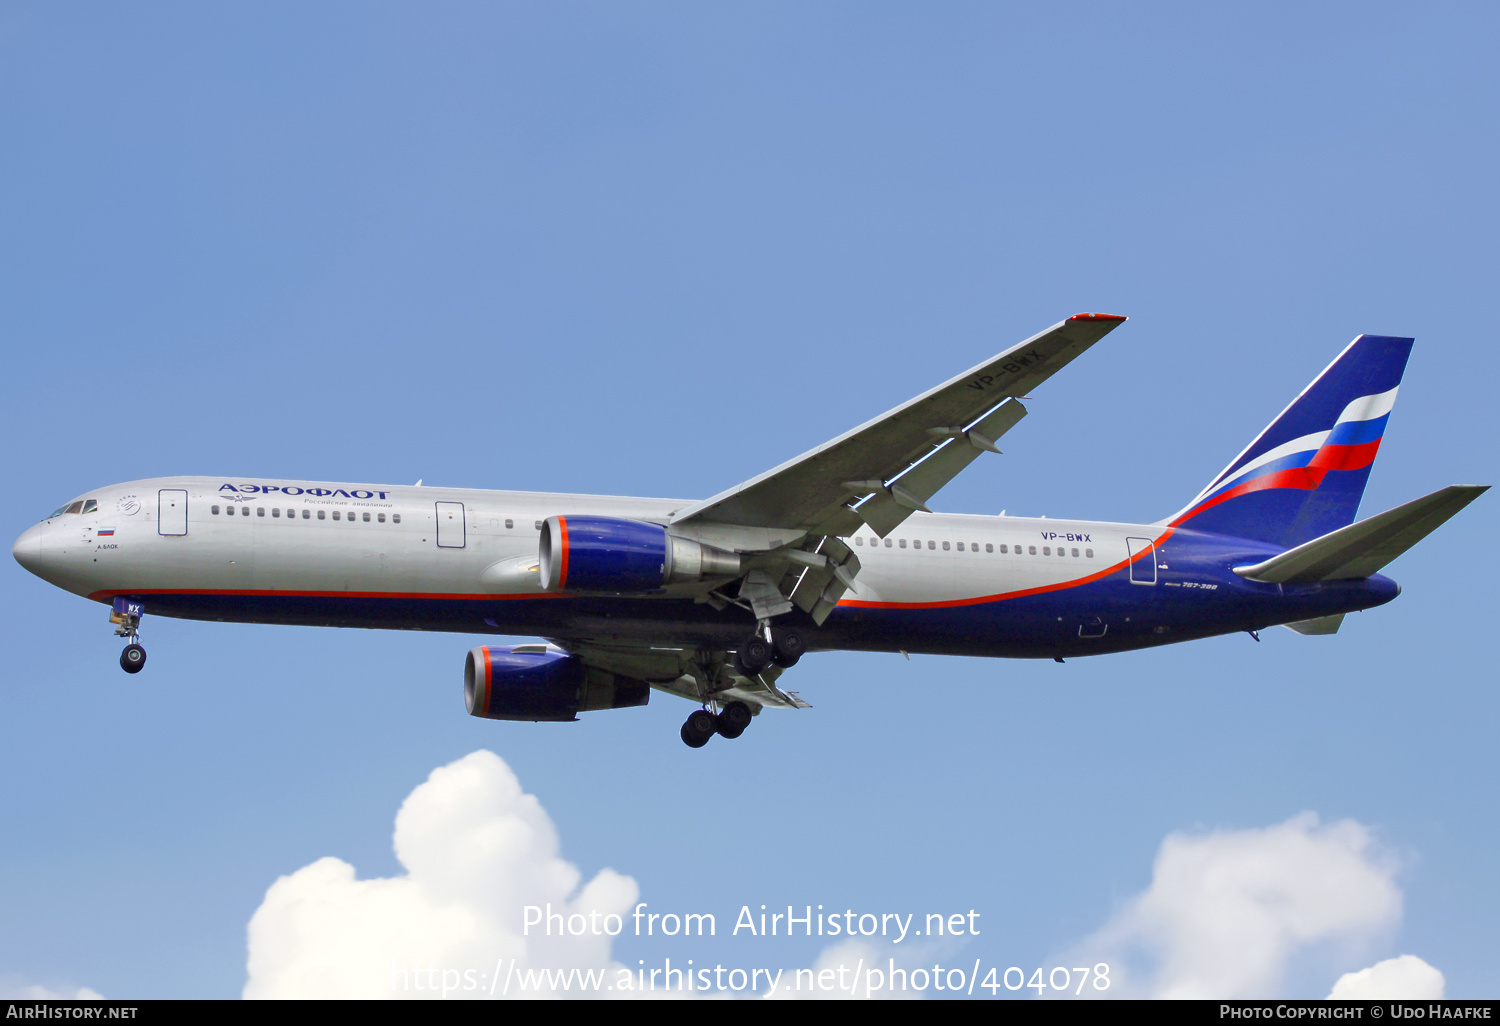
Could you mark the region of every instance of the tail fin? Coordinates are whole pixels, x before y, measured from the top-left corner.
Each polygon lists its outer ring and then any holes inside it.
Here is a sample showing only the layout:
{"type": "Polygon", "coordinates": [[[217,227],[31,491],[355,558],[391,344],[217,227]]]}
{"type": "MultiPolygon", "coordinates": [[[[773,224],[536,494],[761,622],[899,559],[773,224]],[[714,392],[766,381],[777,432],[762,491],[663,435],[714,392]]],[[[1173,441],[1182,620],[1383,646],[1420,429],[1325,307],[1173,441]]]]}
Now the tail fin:
{"type": "Polygon", "coordinates": [[[1412,338],[1360,335],[1285,410],[1182,511],[1169,519],[1168,524],[1269,542],[1289,548],[1352,524],[1413,344],[1412,338]]]}

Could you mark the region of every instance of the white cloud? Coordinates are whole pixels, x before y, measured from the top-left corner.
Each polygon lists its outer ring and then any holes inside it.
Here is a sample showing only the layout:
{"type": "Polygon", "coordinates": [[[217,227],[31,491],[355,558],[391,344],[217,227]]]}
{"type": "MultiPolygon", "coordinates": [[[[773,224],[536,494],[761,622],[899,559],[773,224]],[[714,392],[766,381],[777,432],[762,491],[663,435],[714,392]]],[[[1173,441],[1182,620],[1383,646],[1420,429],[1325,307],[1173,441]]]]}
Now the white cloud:
{"type": "Polygon", "coordinates": [[[249,923],[247,998],[318,998],[487,997],[503,992],[494,976],[510,977],[512,996],[521,996],[516,972],[551,968],[603,972],[612,980],[620,967],[610,962],[610,937],[593,931],[617,928],[608,915],[626,918],[639,893],[635,881],[605,868],[580,889],[581,872],[559,857],[556,827],[534,796],[523,793],[514,772],[495,754],[481,750],[437,770],[405,800],[396,818],[394,845],[405,876],[359,880],[350,864],[328,856],[274,882],[249,923]],[[553,937],[541,936],[542,925],[523,935],[523,907],[551,905],[553,937]],[[581,936],[557,936],[570,925],[587,931],[581,936]]]}
{"type": "Polygon", "coordinates": [[[1168,835],[1156,856],[1151,884],[1075,951],[1089,963],[1109,962],[1114,982],[1107,996],[1178,998],[1244,998],[1276,995],[1291,956],[1316,944],[1366,945],[1382,937],[1399,921],[1403,899],[1393,880],[1395,864],[1381,855],[1364,825],[1348,820],[1320,826],[1316,815],[1308,812],[1263,829],[1168,835]]]}
{"type": "Polygon", "coordinates": [[[55,988],[38,985],[25,985],[15,984],[8,981],[0,981],[0,999],[48,1001],[86,1001],[103,1000],[102,995],[87,987],[66,987],[55,988]]]}
{"type": "Polygon", "coordinates": [[[1417,956],[1402,955],[1396,958],[1388,959],[1362,970],[1345,974],[1338,979],[1327,998],[1334,1000],[1426,1000],[1444,998],[1445,980],[1441,972],[1417,956]]]}
{"type": "MultiPolygon", "coordinates": [[[[723,989],[668,990],[662,977],[642,992],[633,969],[611,961],[611,936],[593,933],[593,924],[633,934],[638,888],[633,880],[606,868],[581,888],[578,868],[558,857],[558,836],[550,817],[498,756],[482,750],[434,771],[404,802],[396,818],[394,848],[405,875],[359,880],[353,865],[325,856],[273,884],[249,923],[247,998],[487,998],[512,997],[721,997],[765,995],[771,983],[763,968],[753,979],[736,966],[746,985],[738,992],[731,972],[723,989]],[[523,931],[523,908],[549,905],[554,915],[552,937],[523,931]],[[568,926],[588,929],[582,936],[557,935],[568,926]],[[579,982],[581,973],[595,974],[586,991],[579,982]],[[571,984],[557,987],[559,970],[571,984]]],[[[778,997],[922,996],[913,987],[890,994],[890,951],[855,939],[822,950],[810,974],[787,968],[777,979],[778,997]]],[[[673,958],[678,973],[687,965],[673,958]]]]}

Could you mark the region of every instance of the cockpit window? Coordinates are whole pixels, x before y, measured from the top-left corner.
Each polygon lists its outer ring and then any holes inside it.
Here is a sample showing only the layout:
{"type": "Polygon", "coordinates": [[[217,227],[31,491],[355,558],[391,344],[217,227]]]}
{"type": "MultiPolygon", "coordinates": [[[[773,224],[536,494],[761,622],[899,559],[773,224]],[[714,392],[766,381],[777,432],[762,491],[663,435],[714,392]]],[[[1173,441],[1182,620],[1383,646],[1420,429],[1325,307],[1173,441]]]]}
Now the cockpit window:
{"type": "Polygon", "coordinates": [[[45,519],[49,519],[64,514],[77,514],[97,510],[97,502],[93,500],[78,500],[58,508],[45,519]],[[84,507],[87,501],[87,509],[84,507]]]}
{"type": "Polygon", "coordinates": [[[96,512],[98,508],[97,500],[93,499],[84,500],[84,504],[81,513],[86,514],[96,512]]]}

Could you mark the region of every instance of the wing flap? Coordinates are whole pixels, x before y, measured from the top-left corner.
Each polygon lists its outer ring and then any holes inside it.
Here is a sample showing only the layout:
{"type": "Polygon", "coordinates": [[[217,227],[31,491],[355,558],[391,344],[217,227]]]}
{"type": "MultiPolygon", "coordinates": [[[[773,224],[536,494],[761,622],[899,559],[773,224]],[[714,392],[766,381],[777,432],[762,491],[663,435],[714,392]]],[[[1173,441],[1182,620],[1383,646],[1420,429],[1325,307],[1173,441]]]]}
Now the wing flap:
{"type": "Polygon", "coordinates": [[[1257,564],[1233,568],[1234,572],[1248,579],[1268,583],[1302,583],[1326,580],[1369,577],[1413,546],[1487,490],[1488,486],[1454,485],[1321,536],[1257,564]]]}
{"type": "Polygon", "coordinates": [[[851,589],[854,579],[861,567],[858,559],[850,547],[835,537],[825,537],[816,555],[822,557],[822,561],[808,566],[791,595],[791,602],[806,612],[819,626],[825,621],[845,593],[851,589]]]}
{"type": "MultiPolygon", "coordinates": [[[[985,451],[999,452],[994,443],[1014,426],[1028,412],[1018,399],[1009,399],[966,430],[957,428],[949,429],[947,443],[888,485],[882,486],[853,511],[883,539],[916,510],[927,510],[926,502],[985,451]]],[[[929,429],[930,434],[944,429],[929,429]]],[[[881,482],[866,482],[880,486],[881,482]]]]}

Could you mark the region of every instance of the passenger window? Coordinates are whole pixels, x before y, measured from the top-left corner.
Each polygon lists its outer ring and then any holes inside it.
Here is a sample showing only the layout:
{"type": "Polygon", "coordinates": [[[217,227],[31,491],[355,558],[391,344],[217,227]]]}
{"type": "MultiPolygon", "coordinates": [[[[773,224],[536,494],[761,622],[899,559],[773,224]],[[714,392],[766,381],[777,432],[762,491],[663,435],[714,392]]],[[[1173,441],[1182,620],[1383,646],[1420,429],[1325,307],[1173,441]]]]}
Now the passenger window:
{"type": "Polygon", "coordinates": [[[341,512],[335,509],[332,513],[332,519],[336,521],[341,520],[341,512]]]}
{"type": "Polygon", "coordinates": [[[1085,554],[1086,558],[1092,559],[1094,556],[1093,550],[1090,548],[1085,550],[1085,554]]]}
{"type": "Polygon", "coordinates": [[[1049,546],[1043,546],[1042,553],[1045,556],[1051,556],[1051,550],[1049,546]]]}
{"type": "MultiPolygon", "coordinates": [[[[994,547],[992,543],[986,543],[985,548],[986,553],[994,553],[994,547]]],[[[1002,545],[1002,552],[1004,547],[1002,545]]]]}
{"type": "Polygon", "coordinates": [[[927,549],[931,550],[935,549],[936,543],[932,540],[928,540],[927,545],[927,549]]]}
{"type": "Polygon", "coordinates": [[[326,519],[326,511],[320,508],[317,512],[317,519],[322,520],[326,519]]]}
{"type": "Polygon", "coordinates": [[[369,512],[364,512],[361,518],[363,522],[370,522],[371,517],[369,512]]]}
{"type": "Polygon", "coordinates": [[[280,512],[279,508],[272,508],[272,518],[280,518],[280,512]]]}
{"type": "Polygon", "coordinates": [[[899,540],[899,547],[903,549],[907,548],[907,542],[904,538],[899,540]]]}
{"type": "Polygon", "coordinates": [[[401,517],[399,513],[397,513],[392,515],[392,521],[395,523],[401,523],[401,517]]]}
{"type": "Polygon", "coordinates": [[[240,515],[248,517],[250,514],[250,508],[247,506],[240,506],[240,515]]]}
{"type": "Polygon", "coordinates": [[[857,546],[863,546],[863,541],[862,537],[857,537],[854,539],[857,546]]]}
{"type": "MultiPolygon", "coordinates": [[[[943,541],[941,546],[944,551],[951,551],[950,542],[946,541],[943,541]]],[[[929,543],[929,549],[933,546],[929,543]]]]}
{"type": "Polygon", "coordinates": [[[1028,553],[1031,555],[1036,555],[1036,547],[1033,545],[1028,546],[1028,553]]]}
{"type": "Polygon", "coordinates": [[[890,548],[888,547],[892,547],[893,543],[891,539],[887,538],[884,541],[884,546],[890,548]]]}
{"type": "Polygon", "coordinates": [[[386,523],[386,514],[382,512],[377,515],[377,519],[379,523],[386,523]]]}
{"type": "Polygon", "coordinates": [[[1001,554],[1008,554],[1008,544],[1002,543],[999,550],[1001,554]]]}
{"type": "MultiPolygon", "coordinates": [[[[958,542],[956,547],[958,551],[965,551],[965,543],[961,542],[958,542]]],[[[947,547],[945,542],[945,548],[947,547]]]]}
{"type": "Polygon", "coordinates": [[[220,515],[220,507],[217,505],[213,505],[211,508],[211,514],[216,515],[220,515]]]}
{"type": "Polygon", "coordinates": [[[258,507],[255,514],[259,517],[265,517],[265,509],[262,507],[258,507]]]}
{"type": "Polygon", "coordinates": [[[310,519],[310,511],[305,508],[301,512],[301,519],[310,519]]]}
{"type": "Polygon", "coordinates": [[[537,520],[533,523],[536,530],[541,530],[543,524],[543,520],[537,520]]]}
{"type": "Polygon", "coordinates": [[[1071,553],[1072,557],[1077,558],[1079,555],[1079,550],[1076,548],[1072,548],[1071,553]]]}

